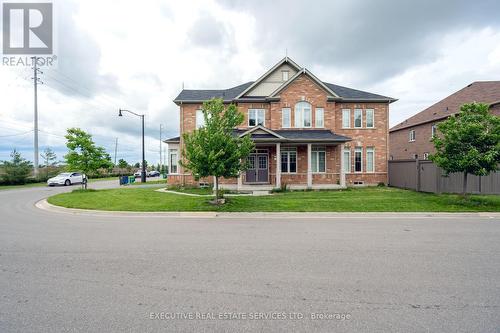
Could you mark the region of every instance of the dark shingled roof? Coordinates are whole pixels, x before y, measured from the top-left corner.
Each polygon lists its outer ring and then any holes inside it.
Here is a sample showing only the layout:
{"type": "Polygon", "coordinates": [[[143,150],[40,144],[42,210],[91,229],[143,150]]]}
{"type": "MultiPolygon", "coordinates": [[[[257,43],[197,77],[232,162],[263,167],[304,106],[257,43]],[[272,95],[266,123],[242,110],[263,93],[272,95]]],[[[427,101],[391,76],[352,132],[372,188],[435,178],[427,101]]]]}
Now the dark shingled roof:
{"type": "Polygon", "coordinates": [[[390,129],[390,132],[392,132],[421,124],[439,120],[459,112],[461,105],[465,103],[478,102],[486,103],[488,104],[500,101],[500,81],[477,81],[470,84],[458,91],[436,103],[424,110],[398,124],[390,129]]]}
{"type": "MultiPolygon", "coordinates": [[[[205,101],[214,98],[221,98],[225,101],[231,101],[233,100],[254,82],[248,82],[232,88],[219,90],[182,90],[180,94],[175,98],[174,102],[196,102],[205,101]]],[[[329,83],[323,82],[326,86],[343,99],[364,101],[367,100],[373,100],[396,101],[393,98],[350,88],[329,83]]],[[[255,97],[258,98],[265,98],[265,96],[255,97]]],[[[245,99],[250,99],[253,97],[245,97],[245,99]]]]}
{"type": "Polygon", "coordinates": [[[326,86],[342,98],[348,99],[371,100],[369,99],[384,100],[393,100],[393,98],[372,93],[354,89],[333,84],[329,83],[323,82],[326,86]]]}
{"type": "Polygon", "coordinates": [[[237,97],[241,93],[253,83],[253,81],[242,84],[233,88],[218,90],[182,90],[180,94],[176,97],[174,101],[204,101],[209,100],[212,98],[221,98],[226,101],[230,101],[237,97]]]}
{"type": "Polygon", "coordinates": [[[180,136],[176,136],[178,137],[173,137],[165,140],[162,142],[169,143],[175,143],[180,142],[180,136]]]}
{"type": "MultiPolygon", "coordinates": [[[[313,129],[307,130],[309,129],[299,130],[288,129],[286,130],[274,130],[273,132],[283,137],[284,139],[280,139],[270,133],[252,133],[250,138],[260,140],[271,139],[274,141],[290,141],[294,142],[301,141],[316,141],[314,140],[325,142],[344,142],[351,141],[351,138],[333,133],[331,130],[324,129],[324,130],[313,129]]],[[[178,136],[163,141],[166,143],[177,143],[180,141],[180,137],[178,136]]],[[[240,135],[248,131],[250,129],[236,129],[233,131],[234,135],[240,135]]]]}
{"type": "MultiPolygon", "coordinates": [[[[315,140],[327,142],[345,142],[353,140],[347,136],[338,135],[327,129],[322,130],[314,129],[303,129],[299,130],[287,129],[281,130],[273,130],[271,131],[283,137],[287,141],[302,141],[300,140],[308,141],[315,140]]],[[[253,139],[278,139],[270,133],[264,134],[258,133],[260,134],[252,134],[251,137],[253,139]]],[[[248,131],[248,129],[235,129],[234,131],[235,135],[240,135],[248,131]]],[[[277,141],[283,141],[282,139],[277,141]]]]}

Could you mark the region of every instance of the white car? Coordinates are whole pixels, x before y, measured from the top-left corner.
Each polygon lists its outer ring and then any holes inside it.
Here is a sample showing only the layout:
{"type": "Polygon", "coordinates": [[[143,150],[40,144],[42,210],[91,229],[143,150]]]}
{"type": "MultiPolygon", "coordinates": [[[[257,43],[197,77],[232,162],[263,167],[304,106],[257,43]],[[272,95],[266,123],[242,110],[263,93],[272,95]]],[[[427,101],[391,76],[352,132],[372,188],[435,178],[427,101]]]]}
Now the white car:
{"type": "Polygon", "coordinates": [[[87,178],[85,174],[80,173],[76,172],[69,172],[67,173],[62,173],[52,178],[48,179],[47,184],[49,185],[47,186],[63,185],[68,186],[74,184],[81,183],[85,183],[87,182],[87,178]]]}
{"type": "Polygon", "coordinates": [[[141,177],[141,174],[142,170],[137,170],[134,174],[135,177],[141,177]]]}

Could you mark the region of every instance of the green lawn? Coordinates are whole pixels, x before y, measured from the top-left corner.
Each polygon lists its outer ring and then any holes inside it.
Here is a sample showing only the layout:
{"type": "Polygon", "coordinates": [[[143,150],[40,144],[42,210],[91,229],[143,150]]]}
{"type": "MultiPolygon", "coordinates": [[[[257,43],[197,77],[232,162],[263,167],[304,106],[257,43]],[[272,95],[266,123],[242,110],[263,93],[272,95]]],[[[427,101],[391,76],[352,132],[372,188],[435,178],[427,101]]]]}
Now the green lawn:
{"type": "Polygon", "coordinates": [[[338,191],[317,191],[280,193],[267,196],[244,196],[227,198],[227,203],[220,207],[215,207],[209,204],[207,197],[193,197],[167,193],[155,192],[153,188],[130,188],[90,191],[78,191],[56,195],[48,199],[49,203],[66,207],[118,211],[216,211],[239,212],[283,212],[287,211],[298,212],[448,212],[500,211],[500,196],[470,196],[468,200],[464,200],[458,196],[445,194],[439,195],[416,192],[391,188],[363,188],[338,191]]]}

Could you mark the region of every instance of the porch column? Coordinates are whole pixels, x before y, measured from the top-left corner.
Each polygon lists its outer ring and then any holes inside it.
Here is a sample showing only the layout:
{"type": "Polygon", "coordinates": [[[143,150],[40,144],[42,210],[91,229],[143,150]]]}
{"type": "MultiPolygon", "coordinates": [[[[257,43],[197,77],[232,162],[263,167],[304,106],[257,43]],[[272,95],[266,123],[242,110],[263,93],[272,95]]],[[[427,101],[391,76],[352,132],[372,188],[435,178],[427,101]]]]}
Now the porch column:
{"type": "Polygon", "coordinates": [[[346,185],[346,177],[344,167],[344,144],[341,144],[340,147],[340,185],[341,187],[345,187],[346,185]]]}
{"type": "Polygon", "coordinates": [[[243,178],[242,172],[240,172],[238,177],[237,180],[237,190],[240,191],[242,187],[242,176],[243,178]]]}
{"type": "Polygon", "coordinates": [[[311,161],[312,157],[312,146],[311,144],[307,144],[307,188],[312,188],[312,165],[311,161]]]}
{"type": "Polygon", "coordinates": [[[280,143],[276,143],[276,187],[279,188],[281,187],[281,162],[280,143]]]}

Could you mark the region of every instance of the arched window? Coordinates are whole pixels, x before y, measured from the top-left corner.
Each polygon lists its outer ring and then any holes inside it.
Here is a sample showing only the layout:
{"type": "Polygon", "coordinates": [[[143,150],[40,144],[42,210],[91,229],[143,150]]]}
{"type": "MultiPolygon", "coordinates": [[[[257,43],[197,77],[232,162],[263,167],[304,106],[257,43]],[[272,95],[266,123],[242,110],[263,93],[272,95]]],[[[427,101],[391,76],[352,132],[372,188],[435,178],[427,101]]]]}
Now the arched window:
{"type": "Polygon", "coordinates": [[[295,127],[298,128],[307,127],[311,127],[312,119],[312,111],[311,104],[307,102],[303,101],[299,102],[295,105],[295,127]]]}

